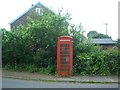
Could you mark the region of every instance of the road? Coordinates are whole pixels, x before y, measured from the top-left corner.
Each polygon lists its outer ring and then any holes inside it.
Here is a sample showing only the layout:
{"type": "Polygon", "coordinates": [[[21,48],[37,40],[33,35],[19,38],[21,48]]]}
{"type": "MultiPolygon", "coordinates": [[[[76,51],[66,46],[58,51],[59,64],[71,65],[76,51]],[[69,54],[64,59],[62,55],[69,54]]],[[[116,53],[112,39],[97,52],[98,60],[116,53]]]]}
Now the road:
{"type": "Polygon", "coordinates": [[[3,78],[2,81],[2,88],[118,88],[118,84],[117,83],[107,84],[96,84],[82,83],[76,83],[62,82],[52,82],[42,81],[38,81],[24,80],[17,79],[7,78],[3,78]]]}

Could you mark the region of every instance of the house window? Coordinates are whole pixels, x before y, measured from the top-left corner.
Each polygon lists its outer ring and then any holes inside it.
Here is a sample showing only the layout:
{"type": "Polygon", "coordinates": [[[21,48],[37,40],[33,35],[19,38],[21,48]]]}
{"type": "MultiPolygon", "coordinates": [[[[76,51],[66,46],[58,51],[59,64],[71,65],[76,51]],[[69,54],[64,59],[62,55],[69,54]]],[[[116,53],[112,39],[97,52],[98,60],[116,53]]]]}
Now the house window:
{"type": "Polygon", "coordinates": [[[36,13],[39,15],[43,15],[43,9],[41,8],[36,8],[36,13]]]}

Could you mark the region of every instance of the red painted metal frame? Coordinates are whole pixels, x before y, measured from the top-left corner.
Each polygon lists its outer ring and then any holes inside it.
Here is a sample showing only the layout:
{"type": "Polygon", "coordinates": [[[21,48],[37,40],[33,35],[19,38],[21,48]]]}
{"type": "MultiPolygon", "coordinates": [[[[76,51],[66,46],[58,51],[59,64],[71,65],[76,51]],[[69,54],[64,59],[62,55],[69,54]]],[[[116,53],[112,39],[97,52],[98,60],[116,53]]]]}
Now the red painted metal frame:
{"type": "Polygon", "coordinates": [[[70,76],[72,71],[73,63],[73,52],[72,41],[72,37],[68,36],[60,36],[62,37],[58,37],[57,51],[57,69],[59,76],[70,76]],[[68,62],[70,62],[68,66],[69,70],[68,72],[61,71],[60,69],[62,65],[60,62],[61,58],[60,60],[61,56],[60,58],[60,45],[62,44],[69,44],[69,51],[70,49],[69,54],[70,52],[69,56],[70,60],[69,58],[70,61],[68,62]]]}

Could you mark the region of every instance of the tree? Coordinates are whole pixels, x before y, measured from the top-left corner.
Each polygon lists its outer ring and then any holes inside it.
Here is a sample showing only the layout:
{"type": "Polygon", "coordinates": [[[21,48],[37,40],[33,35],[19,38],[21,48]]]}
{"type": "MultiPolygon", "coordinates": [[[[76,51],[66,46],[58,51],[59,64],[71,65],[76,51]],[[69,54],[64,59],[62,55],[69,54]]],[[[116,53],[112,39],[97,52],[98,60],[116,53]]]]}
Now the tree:
{"type": "MultiPolygon", "coordinates": [[[[15,67],[19,66],[22,68],[32,68],[31,65],[37,67],[37,69],[44,68],[48,68],[49,66],[51,72],[55,72],[56,66],[56,58],[57,40],[59,36],[65,35],[69,35],[68,32],[68,27],[69,15],[63,16],[62,16],[58,14],[56,15],[54,14],[49,13],[42,16],[37,17],[36,21],[31,19],[29,22],[29,26],[25,27],[21,25],[14,29],[10,31],[4,30],[2,31],[3,33],[2,41],[3,45],[3,66],[10,65],[11,65],[12,68],[17,68],[15,67]]],[[[32,70],[34,70],[33,68],[32,70]]]]}
{"type": "Polygon", "coordinates": [[[89,31],[89,34],[88,32],[87,37],[91,38],[90,37],[92,38],[93,37],[99,33],[96,31],[89,31]]]}
{"type": "Polygon", "coordinates": [[[96,31],[89,31],[89,33],[87,35],[88,38],[112,38],[110,36],[102,34],[103,33],[99,33],[96,31]]]}

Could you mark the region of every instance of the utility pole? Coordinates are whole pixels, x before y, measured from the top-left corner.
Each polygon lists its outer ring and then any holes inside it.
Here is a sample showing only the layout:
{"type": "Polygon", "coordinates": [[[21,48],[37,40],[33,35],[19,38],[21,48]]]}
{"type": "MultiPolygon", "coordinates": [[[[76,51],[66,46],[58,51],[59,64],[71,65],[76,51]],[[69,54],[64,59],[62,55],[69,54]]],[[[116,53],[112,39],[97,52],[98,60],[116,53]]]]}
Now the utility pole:
{"type": "Polygon", "coordinates": [[[108,23],[104,23],[106,26],[106,36],[107,34],[107,27],[108,23]]]}

